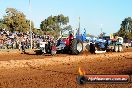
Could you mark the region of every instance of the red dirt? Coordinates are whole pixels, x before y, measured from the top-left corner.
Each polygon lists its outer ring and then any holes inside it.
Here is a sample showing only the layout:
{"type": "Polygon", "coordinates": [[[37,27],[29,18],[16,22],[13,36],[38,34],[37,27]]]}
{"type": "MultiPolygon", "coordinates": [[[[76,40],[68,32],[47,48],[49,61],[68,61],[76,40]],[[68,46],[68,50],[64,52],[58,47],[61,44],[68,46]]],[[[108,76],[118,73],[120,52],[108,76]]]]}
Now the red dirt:
{"type": "Polygon", "coordinates": [[[132,83],[124,84],[94,84],[78,85],[76,81],[76,77],[78,76],[78,68],[81,67],[85,70],[87,74],[128,74],[132,77],[132,48],[129,48],[124,51],[120,53],[112,52],[107,53],[103,54],[98,54],[92,55],[85,51],[83,54],[77,56],[73,55],[59,54],[55,56],[44,56],[30,55],[20,54],[20,52],[4,52],[0,51],[0,88],[114,88],[130,88],[132,87],[132,83]]]}

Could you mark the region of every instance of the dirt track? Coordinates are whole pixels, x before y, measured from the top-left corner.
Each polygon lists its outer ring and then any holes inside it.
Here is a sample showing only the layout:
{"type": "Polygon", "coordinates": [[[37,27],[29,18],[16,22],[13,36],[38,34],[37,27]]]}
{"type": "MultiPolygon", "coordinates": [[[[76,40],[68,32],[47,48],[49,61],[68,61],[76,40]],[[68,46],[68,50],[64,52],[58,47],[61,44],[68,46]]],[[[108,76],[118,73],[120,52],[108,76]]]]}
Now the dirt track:
{"type": "Polygon", "coordinates": [[[28,55],[20,54],[20,52],[0,52],[0,88],[79,88],[81,87],[88,88],[130,88],[132,87],[132,83],[124,84],[87,84],[82,86],[78,85],[76,81],[76,77],[78,76],[78,68],[80,67],[84,69],[85,69],[86,73],[89,74],[128,74],[132,77],[132,48],[130,48],[121,53],[111,53],[99,54],[93,55],[86,52],[82,54],[77,56],[69,55],[65,55],[47,56],[28,55]]]}

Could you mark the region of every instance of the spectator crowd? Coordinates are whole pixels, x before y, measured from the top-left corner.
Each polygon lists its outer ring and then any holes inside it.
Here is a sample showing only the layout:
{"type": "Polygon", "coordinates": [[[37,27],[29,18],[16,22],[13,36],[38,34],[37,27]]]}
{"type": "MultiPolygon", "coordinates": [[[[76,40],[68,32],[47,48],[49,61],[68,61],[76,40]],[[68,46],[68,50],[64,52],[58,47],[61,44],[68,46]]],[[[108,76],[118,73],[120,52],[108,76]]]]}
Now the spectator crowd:
{"type": "MultiPolygon", "coordinates": [[[[22,45],[24,45],[24,48],[27,49],[31,48],[30,40],[31,42],[30,37],[30,33],[28,32],[12,32],[14,33],[5,30],[1,30],[3,31],[0,31],[0,49],[19,49],[20,50],[22,45]]],[[[33,33],[32,36],[32,48],[35,49],[39,48],[39,43],[43,41],[44,41],[44,37],[39,35],[37,35],[33,33]]]]}

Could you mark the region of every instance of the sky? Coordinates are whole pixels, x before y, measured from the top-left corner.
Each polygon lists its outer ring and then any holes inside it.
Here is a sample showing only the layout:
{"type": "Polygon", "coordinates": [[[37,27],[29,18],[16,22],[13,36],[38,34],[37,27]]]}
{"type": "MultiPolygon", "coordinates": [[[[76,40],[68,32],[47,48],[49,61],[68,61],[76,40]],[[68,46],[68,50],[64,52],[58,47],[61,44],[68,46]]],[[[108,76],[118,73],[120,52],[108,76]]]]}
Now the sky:
{"type": "Polygon", "coordinates": [[[127,17],[132,17],[132,0],[30,0],[31,4],[30,10],[29,7],[29,0],[0,0],[0,18],[1,18],[6,14],[5,12],[6,8],[15,8],[20,11],[24,13],[28,19],[31,19],[34,23],[35,27],[38,28],[40,27],[40,23],[49,16],[54,15],[52,16],[62,14],[69,17],[70,21],[69,23],[72,27],[74,29],[78,28],[78,19],[80,16],[81,31],[83,34],[83,29],[85,28],[88,34],[99,35],[101,32],[101,28],[103,32],[104,32],[108,35],[116,32],[120,29],[120,25],[123,20],[127,17]]]}

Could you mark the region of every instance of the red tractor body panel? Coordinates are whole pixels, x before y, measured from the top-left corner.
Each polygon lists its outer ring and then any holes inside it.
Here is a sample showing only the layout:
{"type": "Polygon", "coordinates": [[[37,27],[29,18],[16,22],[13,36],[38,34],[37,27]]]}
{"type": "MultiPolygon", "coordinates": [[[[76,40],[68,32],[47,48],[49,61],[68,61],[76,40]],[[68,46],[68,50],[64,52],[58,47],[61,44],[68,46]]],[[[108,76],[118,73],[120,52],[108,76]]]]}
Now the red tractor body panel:
{"type": "Polygon", "coordinates": [[[69,46],[70,44],[70,42],[68,38],[66,39],[61,40],[66,43],[66,46],[69,46]]]}
{"type": "Polygon", "coordinates": [[[66,46],[69,46],[70,44],[70,39],[71,41],[74,37],[75,36],[71,35],[69,37],[62,40],[62,41],[66,43],[66,46]]]}

